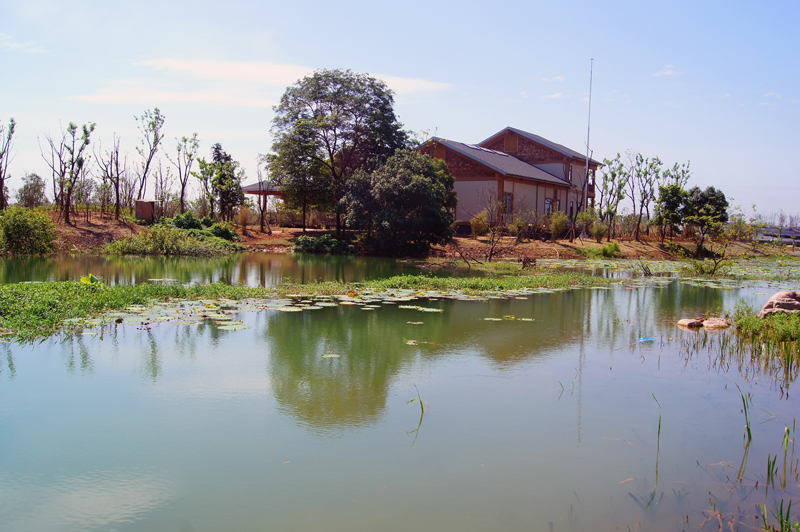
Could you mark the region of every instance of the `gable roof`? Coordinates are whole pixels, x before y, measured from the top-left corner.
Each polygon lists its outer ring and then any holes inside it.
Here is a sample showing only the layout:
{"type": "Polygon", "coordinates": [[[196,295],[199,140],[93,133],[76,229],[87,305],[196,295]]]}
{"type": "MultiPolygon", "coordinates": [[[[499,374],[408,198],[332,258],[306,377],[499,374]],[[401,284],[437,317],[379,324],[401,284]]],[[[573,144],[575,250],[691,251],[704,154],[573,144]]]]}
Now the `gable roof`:
{"type": "Polygon", "coordinates": [[[498,173],[507,176],[515,176],[554,184],[562,186],[573,187],[571,183],[506,153],[474,145],[470,145],[436,137],[433,137],[429,140],[439,143],[468,158],[492,169],[498,173]]]}
{"type": "MultiPolygon", "coordinates": [[[[585,161],[586,155],[549,140],[537,135],[511,127],[506,127],[505,129],[497,133],[480,143],[480,145],[486,144],[508,131],[515,133],[532,141],[545,146],[568,157],[580,160],[585,161]]],[[[602,163],[590,158],[590,164],[595,164],[603,167],[602,163]]]]}

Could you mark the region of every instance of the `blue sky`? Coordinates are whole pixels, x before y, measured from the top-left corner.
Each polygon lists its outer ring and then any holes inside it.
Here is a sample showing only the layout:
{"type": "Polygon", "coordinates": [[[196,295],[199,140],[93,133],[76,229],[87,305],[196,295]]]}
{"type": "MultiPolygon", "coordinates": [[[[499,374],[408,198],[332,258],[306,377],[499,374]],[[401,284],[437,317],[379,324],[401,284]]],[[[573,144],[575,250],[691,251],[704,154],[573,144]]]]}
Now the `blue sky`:
{"type": "Polygon", "coordinates": [[[174,154],[175,138],[198,132],[202,156],[208,157],[211,144],[218,142],[255,178],[255,157],[270,150],[272,107],[288,85],[317,68],[343,68],[380,77],[395,91],[396,112],[407,129],[474,144],[509,125],[538,134],[582,152],[585,148],[590,59],[594,59],[591,147],[596,160],[631,150],[671,163],[691,161],[693,175],[689,186],[716,186],[749,210],[754,202],[760,212],[800,212],[800,126],[800,1],[670,1],[450,2],[431,1],[382,4],[362,1],[230,2],[147,0],[134,3],[82,0],[4,0],[0,5],[0,121],[14,117],[18,123],[9,187],[18,188],[25,171],[49,177],[36,140],[70,123],[97,122],[94,138],[107,144],[114,132],[122,136],[122,149],[134,156],[138,137],[134,117],[157,106],[165,116],[165,148],[174,154]]]}

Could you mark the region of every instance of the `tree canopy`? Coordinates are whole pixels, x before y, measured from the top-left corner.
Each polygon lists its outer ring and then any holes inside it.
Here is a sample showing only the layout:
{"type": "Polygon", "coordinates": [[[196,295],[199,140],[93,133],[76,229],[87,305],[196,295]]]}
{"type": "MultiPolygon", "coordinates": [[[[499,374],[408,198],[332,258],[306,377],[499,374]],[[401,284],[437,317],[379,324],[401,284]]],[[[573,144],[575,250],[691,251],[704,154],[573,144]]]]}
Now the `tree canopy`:
{"type": "MultiPolygon", "coordinates": [[[[309,179],[308,172],[314,172],[313,177],[324,177],[331,181],[330,191],[332,201],[338,202],[344,195],[347,181],[359,170],[370,171],[383,162],[399,148],[405,146],[408,136],[403,130],[394,113],[393,93],[384,82],[365,74],[339,69],[329,70],[321,69],[290,86],[283,94],[278,105],[274,107],[275,115],[272,124],[274,162],[272,170],[282,176],[284,184],[296,179],[309,179]]],[[[340,212],[337,208],[337,231],[341,230],[340,212]]]]}
{"type": "Polygon", "coordinates": [[[442,244],[451,240],[456,200],[453,190],[454,180],[443,161],[429,157],[413,150],[404,149],[397,152],[371,174],[361,171],[349,183],[347,193],[343,200],[348,224],[365,232],[365,242],[378,255],[398,256],[425,254],[432,244],[442,244]]]}

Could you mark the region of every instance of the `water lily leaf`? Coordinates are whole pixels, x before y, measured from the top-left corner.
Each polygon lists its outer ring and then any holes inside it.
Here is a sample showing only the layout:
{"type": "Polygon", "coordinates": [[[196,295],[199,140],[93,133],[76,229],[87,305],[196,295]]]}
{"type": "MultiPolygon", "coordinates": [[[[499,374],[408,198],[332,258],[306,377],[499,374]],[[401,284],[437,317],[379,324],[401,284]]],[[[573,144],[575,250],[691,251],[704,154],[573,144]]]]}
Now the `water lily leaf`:
{"type": "Polygon", "coordinates": [[[407,322],[407,324],[418,325],[420,325],[424,323],[422,322],[414,322],[411,321],[407,322]]]}
{"type": "Polygon", "coordinates": [[[240,324],[233,324],[221,325],[217,327],[218,329],[223,330],[229,330],[233,331],[249,329],[251,328],[250,326],[239,323],[240,324]]]}
{"type": "Polygon", "coordinates": [[[498,318],[484,318],[484,321],[503,321],[502,319],[498,318]]]}

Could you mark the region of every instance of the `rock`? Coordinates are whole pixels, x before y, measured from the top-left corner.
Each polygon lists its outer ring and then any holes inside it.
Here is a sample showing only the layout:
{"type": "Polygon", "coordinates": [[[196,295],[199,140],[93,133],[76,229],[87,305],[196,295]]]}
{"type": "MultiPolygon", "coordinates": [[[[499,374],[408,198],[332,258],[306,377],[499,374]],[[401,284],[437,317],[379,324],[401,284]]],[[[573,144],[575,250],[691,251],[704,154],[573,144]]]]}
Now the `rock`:
{"type": "Polygon", "coordinates": [[[710,330],[715,330],[722,329],[730,327],[730,322],[723,318],[709,318],[703,321],[703,328],[710,330]]]}
{"type": "Polygon", "coordinates": [[[763,306],[759,316],[761,318],[777,313],[800,313],[800,292],[796,291],[780,291],[773,295],[763,306]]]}
{"type": "Polygon", "coordinates": [[[677,325],[682,328],[691,329],[696,329],[702,327],[705,319],[699,318],[688,318],[679,320],[677,325]]]}

